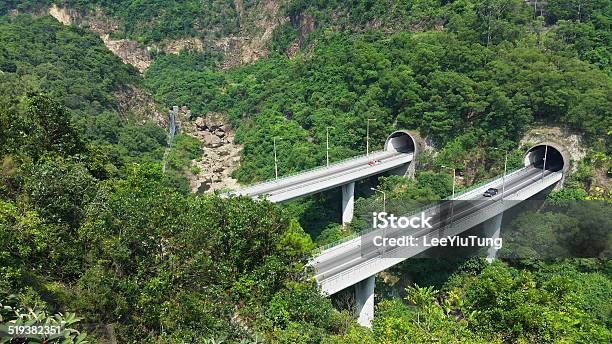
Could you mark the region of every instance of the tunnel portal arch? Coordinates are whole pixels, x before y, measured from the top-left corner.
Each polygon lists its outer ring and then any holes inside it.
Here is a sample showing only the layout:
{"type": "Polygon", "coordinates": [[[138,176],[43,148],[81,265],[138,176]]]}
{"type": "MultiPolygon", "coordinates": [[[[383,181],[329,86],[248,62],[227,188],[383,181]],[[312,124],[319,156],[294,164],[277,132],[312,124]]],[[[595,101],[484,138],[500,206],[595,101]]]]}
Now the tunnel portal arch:
{"type": "Polygon", "coordinates": [[[408,153],[412,152],[416,156],[418,149],[418,142],[416,136],[412,134],[405,130],[400,130],[392,133],[387,139],[385,146],[385,150],[391,152],[395,152],[408,153]]]}
{"type": "Polygon", "coordinates": [[[565,173],[568,169],[570,165],[570,155],[564,147],[552,142],[543,142],[532,146],[524,155],[523,159],[525,166],[533,165],[542,168],[544,164],[544,155],[546,155],[546,170],[561,171],[565,173]]]}
{"type": "Polygon", "coordinates": [[[386,152],[407,153],[413,153],[413,157],[412,162],[401,167],[392,172],[393,174],[414,177],[416,170],[416,160],[417,154],[420,150],[421,142],[419,136],[406,130],[399,130],[392,133],[387,139],[384,148],[386,152]]]}

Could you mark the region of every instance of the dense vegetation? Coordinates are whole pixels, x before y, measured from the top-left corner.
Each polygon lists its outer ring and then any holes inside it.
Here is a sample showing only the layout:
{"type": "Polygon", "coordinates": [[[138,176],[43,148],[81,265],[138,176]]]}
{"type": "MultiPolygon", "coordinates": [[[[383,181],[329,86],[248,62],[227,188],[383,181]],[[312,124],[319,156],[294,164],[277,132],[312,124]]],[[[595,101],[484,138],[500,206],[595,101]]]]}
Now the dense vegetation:
{"type": "MultiPolygon", "coordinates": [[[[37,18],[27,15],[21,15],[14,17],[0,17],[0,100],[8,106],[18,106],[18,99],[30,93],[44,93],[58,101],[70,111],[71,123],[75,124],[97,150],[104,151],[112,163],[107,166],[116,174],[116,168],[135,162],[161,161],[167,141],[165,130],[152,119],[142,118],[137,109],[122,110],[118,100],[118,95],[141,87],[142,80],[136,69],[122,63],[119,58],[105,48],[98,36],[77,27],[66,27],[49,17],[37,18]]],[[[180,174],[189,167],[185,163],[194,158],[193,153],[188,154],[184,143],[194,144],[192,140],[180,138],[170,157],[173,161],[170,173],[183,190],[188,190],[187,182],[180,174]]]]}
{"type": "MultiPolygon", "coordinates": [[[[518,141],[529,127],[540,125],[558,125],[580,134],[592,148],[582,167],[567,182],[568,189],[551,194],[552,199],[583,199],[591,192],[594,169],[609,166],[611,97],[609,3],[593,1],[578,14],[576,2],[551,1],[544,17],[534,16],[533,9],[518,1],[465,1],[440,5],[435,1],[410,2],[314,2],[292,1],[287,10],[292,20],[275,30],[271,58],[226,72],[217,70],[218,57],[188,53],[160,56],[144,78],[160,101],[179,98],[200,114],[216,111],[226,112],[238,131],[237,140],[245,145],[240,168],[234,175],[243,182],[273,177],[272,138],[277,137],[281,173],[288,173],[324,163],[326,127],[333,126],[331,154],[333,161],[365,152],[366,119],[375,118],[371,125],[373,146],[380,149],[387,134],[395,128],[416,129],[440,150],[436,157],[422,157],[423,167],[441,171],[419,173],[415,181],[392,178],[381,183],[391,199],[429,201],[448,196],[452,182],[447,172],[439,169],[440,165],[452,165],[464,171],[463,183],[468,184],[502,172],[503,153],[486,147],[502,147],[510,150],[510,168],[520,166],[522,153],[518,141]],[[301,19],[314,17],[315,30],[303,37],[301,19]],[[296,40],[303,47],[293,59],[286,58],[285,49],[296,40]]],[[[551,295],[545,279],[558,276],[552,273],[534,280],[530,273],[540,274],[539,269],[554,270],[557,265],[542,264],[528,269],[500,267],[513,280],[506,291],[489,290],[505,294],[525,282],[533,291],[510,296],[521,298],[483,311],[497,314],[482,327],[466,314],[480,311],[484,299],[459,312],[437,309],[432,294],[448,299],[449,288],[441,293],[431,293],[419,303],[426,315],[395,301],[380,303],[372,334],[353,328],[343,340],[382,342],[425,341],[438,337],[458,341],[540,342],[554,340],[581,341],[604,340],[608,334],[606,323],[589,318],[590,311],[570,302],[577,294],[555,295],[564,299],[558,305],[574,307],[575,315],[585,327],[573,327],[549,302],[551,295]],[[538,324],[532,323],[532,314],[557,314],[538,324]],[[494,337],[480,338],[472,332],[491,333],[494,337]],[[533,305],[533,309],[519,309],[521,301],[533,305]],[[512,319],[493,329],[500,318],[512,319]],[[431,321],[424,326],[418,321],[422,317],[431,321]],[[534,299],[523,299],[532,292],[534,299]]],[[[346,228],[334,223],[340,215],[331,210],[340,202],[335,195],[323,195],[287,206],[321,246],[362,228],[358,220],[346,228]]],[[[413,277],[443,287],[445,277],[458,267],[451,263],[448,270],[434,268],[437,262],[424,262],[416,274],[411,262],[397,267],[396,273],[413,277]]],[[[600,277],[609,282],[607,270],[577,268],[595,285],[600,277]]],[[[360,199],[356,206],[360,210],[382,200],[360,199]]],[[[454,292],[475,293],[471,283],[454,292]]],[[[573,270],[576,261],[560,264],[573,270]]],[[[576,292],[582,287],[565,285],[576,292]]],[[[465,278],[473,272],[457,272],[465,278]]],[[[465,303],[465,297],[457,297],[457,303],[465,303]]],[[[526,216],[523,223],[536,220],[526,216]]],[[[609,315],[608,308],[598,310],[609,315]]],[[[491,300],[491,293],[481,297],[491,300]]]]}
{"type": "Polygon", "coordinates": [[[277,323],[262,316],[268,312],[281,311],[278,307],[297,308],[300,302],[312,302],[299,313],[275,316],[287,322],[311,318],[313,333],[327,328],[321,316],[331,312],[330,305],[320,297],[312,284],[304,282],[303,263],[313,246],[299,226],[271,204],[244,199],[222,200],[215,196],[202,197],[186,196],[165,185],[160,164],[135,165],[125,172],[125,178],[110,178],[99,170],[111,162],[89,149],[88,143],[71,124],[67,111],[47,97],[33,95],[17,108],[2,108],[0,120],[3,140],[0,153],[4,158],[1,180],[0,223],[0,279],[3,301],[9,292],[19,292],[21,306],[39,310],[63,311],[69,308],[93,324],[119,323],[117,334],[123,342],[157,338],[180,342],[201,338],[248,338],[252,335],[240,322],[256,318],[262,328],[273,330],[277,323]]]}
{"type": "Polygon", "coordinates": [[[15,17],[0,17],[0,84],[1,96],[5,101],[15,103],[18,98],[30,92],[43,92],[58,100],[71,111],[73,120],[88,138],[110,153],[116,161],[127,160],[161,160],[166,139],[165,131],[155,124],[140,126],[127,119],[135,116],[129,113],[120,114],[116,94],[123,89],[140,83],[140,79],[136,70],[122,63],[120,59],[107,50],[96,35],[75,27],[66,27],[49,17],[39,18],[24,15],[15,17]]]}
{"type": "MultiPolygon", "coordinates": [[[[612,284],[606,233],[589,232],[589,227],[558,213],[525,213],[511,226],[537,235],[544,242],[588,232],[602,259],[502,259],[490,265],[479,259],[415,259],[396,266],[377,279],[376,317],[371,330],[356,325],[350,300],[322,298],[304,266],[316,246],[333,242],[362,228],[359,219],[349,226],[335,225],[337,195],[325,194],[281,206],[246,199],[191,194],[182,173],[188,173],[191,160],[202,154],[199,142],[183,133],[174,137],[173,148],[163,152],[168,140],[162,127],[120,110],[116,94],[127,87],[147,87],[163,105],[187,104],[198,116],[211,111],[226,112],[244,148],[236,177],[245,183],[273,177],[272,140],[277,137],[281,175],[325,163],[325,128],[330,127],[332,161],[365,152],[366,120],[371,117],[371,146],[380,149],[388,133],[398,127],[419,131],[437,151],[437,155],[423,154],[415,180],[398,177],[380,178],[378,187],[386,191],[390,201],[427,202],[448,196],[453,180],[442,164],[463,170],[460,188],[503,171],[503,152],[488,147],[508,148],[510,168],[521,165],[520,137],[532,126],[559,125],[582,135],[589,148],[588,156],[566,182],[567,188],[550,193],[548,203],[559,206],[564,200],[609,199],[609,194],[594,193],[594,175],[609,170],[612,109],[610,3],[606,1],[549,0],[542,17],[521,1],[474,0],[454,1],[321,1],[297,0],[284,3],[284,12],[292,19],[274,30],[270,58],[226,71],[218,69],[223,58],[213,52],[159,55],[143,78],[104,48],[99,38],[83,29],[63,26],[48,17],[0,16],[0,322],[36,316],[46,319],[68,319],[72,332],[68,342],[79,342],[84,332],[91,343],[116,338],[118,342],[188,342],[373,343],[436,342],[475,343],[610,342],[612,284]],[[301,47],[296,56],[287,58],[287,48],[296,40],[301,47]],[[302,31],[302,22],[314,21],[311,33],[302,31]],[[162,173],[162,158],[169,170],[162,173]]],[[[11,9],[34,10],[57,2],[82,11],[100,6],[122,25],[118,34],[146,43],[187,36],[211,37],[236,33],[239,28],[234,1],[71,1],[34,0],[1,2],[0,15],[11,9]]],[[[584,241],[569,245],[549,245],[531,256],[572,251],[584,241]]],[[[380,204],[381,199],[363,192],[356,204],[358,212],[380,204]]],[[[578,209],[583,219],[608,224],[605,213],[578,209]]],[[[512,245],[525,245],[524,237],[517,236],[512,245]]]]}
{"type": "MultiPolygon", "coordinates": [[[[610,307],[606,300],[611,291],[607,260],[547,264],[535,261],[519,270],[499,262],[487,267],[475,261],[466,261],[437,292],[433,287],[413,286],[406,291],[406,304],[395,298],[379,302],[372,332],[355,324],[349,313],[334,311],[330,302],[322,297],[302,269],[314,245],[297,223],[275,205],[243,198],[221,199],[215,196],[184,195],[164,185],[160,164],[134,165],[120,178],[107,176],[98,169],[110,162],[89,149],[88,143],[70,123],[66,110],[45,96],[30,96],[19,107],[1,109],[0,123],[3,134],[0,215],[0,302],[10,307],[2,309],[3,320],[15,319],[15,309],[40,313],[76,312],[88,326],[70,321],[73,330],[87,331],[89,341],[110,337],[111,333],[122,342],[162,341],[167,342],[205,342],[212,339],[229,341],[248,340],[304,343],[325,341],[334,343],[427,342],[433,339],[454,342],[540,342],[545,341],[588,342],[609,340],[610,307]]],[[[71,341],[78,342],[75,332],[71,341]]]]}
{"type": "MultiPolygon", "coordinates": [[[[583,59],[595,64],[609,69],[612,62],[610,49],[612,37],[609,27],[609,19],[612,12],[612,7],[608,1],[602,0],[581,1],[577,0],[551,0],[544,4],[538,1],[532,1],[533,7],[528,6],[522,1],[477,0],[473,1],[395,0],[383,2],[371,1],[332,1],[292,0],[287,7],[287,13],[293,18],[306,14],[314,19],[318,31],[331,25],[338,28],[362,31],[364,27],[383,28],[394,31],[402,30],[423,31],[443,29],[456,32],[462,37],[488,45],[514,40],[524,35],[523,25],[537,34],[549,33],[557,39],[548,48],[569,56],[579,56],[583,59]]],[[[297,30],[287,28],[283,31],[294,39],[298,33],[297,30]]],[[[291,41],[281,35],[278,40],[286,42],[291,41]]]]}

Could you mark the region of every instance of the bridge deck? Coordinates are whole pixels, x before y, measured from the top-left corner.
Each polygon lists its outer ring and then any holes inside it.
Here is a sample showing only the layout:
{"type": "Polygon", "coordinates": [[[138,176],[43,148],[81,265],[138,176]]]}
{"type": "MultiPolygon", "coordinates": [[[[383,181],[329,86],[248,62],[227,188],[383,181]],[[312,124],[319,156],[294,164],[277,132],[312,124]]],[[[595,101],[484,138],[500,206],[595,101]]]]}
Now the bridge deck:
{"type": "Polygon", "coordinates": [[[232,192],[232,194],[253,197],[266,197],[273,202],[281,202],[323,191],[390,170],[397,168],[410,162],[413,158],[413,153],[406,153],[379,151],[366,156],[357,157],[334,164],[327,167],[322,167],[292,176],[258,184],[232,192]]]}
{"type": "MultiPolygon", "coordinates": [[[[403,252],[401,256],[388,251],[383,259],[381,250],[374,247],[372,243],[359,237],[326,250],[314,258],[310,263],[315,269],[315,277],[325,293],[332,294],[358,282],[363,279],[398,263],[413,255],[420,253],[420,251],[403,252]],[[371,247],[362,247],[362,243],[371,247]]],[[[470,228],[474,225],[483,222],[492,216],[503,211],[504,207],[485,212],[496,205],[501,204],[502,177],[497,179],[457,198],[463,200],[467,200],[471,202],[463,202],[460,207],[454,209],[454,227],[457,234],[470,228]],[[483,197],[482,192],[490,187],[495,187],[501,190],[499,194],[491,198],[483,197]]],[[[546,171],[544,180],[542,180],[542,169],[530,166],[522,169],[506,177],[505,200],[523,200],[557,182],[562,177],[559,172],[546,171]]],[[[436,210],[432,208],[427,215],[434,215],[433,228],[413,235],[416,237],[439,231],[441,227],[445,226],[439,218],[436,221],[435,214],[436,210]]],[[[385,237],[397,237],[407,234],[404,230],[386,232],[385,237]]],[[[513,202],[506,202],[507,206],[513,202]]]]}

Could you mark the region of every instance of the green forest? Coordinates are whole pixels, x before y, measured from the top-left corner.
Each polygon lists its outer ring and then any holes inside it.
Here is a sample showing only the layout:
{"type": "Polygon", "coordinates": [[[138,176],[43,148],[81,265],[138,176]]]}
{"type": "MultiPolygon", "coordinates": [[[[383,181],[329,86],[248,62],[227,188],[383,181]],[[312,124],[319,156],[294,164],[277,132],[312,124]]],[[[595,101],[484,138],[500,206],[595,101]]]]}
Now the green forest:
{"type": "MultiPolygon", "coordinates": [[[[521,166],[525,147],[519,142],[531,128],[560,127],[581,137],[586,154],[565,179],[564,188],[548,193],[545,205],[557,205],[569,200],[611,202],[612,146],[612,3],[604,0],[549,0],[544,5],[515,0],[274,1],[283,17],[268,43],[268,54],[257,61],[225,69],[223,52],[186,50],[178,54],[155,53],[152,65],[142,74],[108,50],[98,35],[76,25],[66,26],[40,12],[54,3],[84,13],[100,8],[121,26],[111,35],[147,44],[188,37],[215,39],[236,34],[256,16],[238,14],[258,9],[260,1],[13,0],[0,3],[0,323],[65,323],[69,331],[49,343],[603,343],[612,341],[612,277],[610,233],[589,232],[576,218],[610,226],[607,214],[575,209],[576,219],[552,212],[525,212],[511,225],[546,241],[591,234],[586,243],[598,242],[596,253],[587,258],[540,259],[556,249],[570,252],[586,242],[547,247],[523,260],[504,255],[490,264],[480,258],[409,259],[381,273],[376,280],[375,316],[371,329],[358,325],[349,291],[324,298],[307,264],[320,247],[361,232],[364,224],[358,219],[343,227],[340,223],[340,197],[335,190],[282,204],[211,193],[190,193],[191,162],[203,155],[202,143],[180,130],[169,149],[166,117],[169,108],[178,104],[190,107],[193,121],[211,112],[225,114],[241,146],[240,165],[232,174],[242,185],[274,178],[273,137],[277,140],[279,174],[285,175],[326,164],[326,130],[329,126],[331,162],[366,153],[366,123],[370,118],[370,150],[381,150],[389,133],[401,128],[418,132],[432,149],[420,156],[415,178],[388,176],[366,181],[361,189],[376,185],[391,202],[428,202],[448,198],[454,185],[448,167],[462,171],[458,191],[504,172],[504,150],[510,169],[521,166]],[[122,95],[131,90],[151,93],[158,116],[123,107],[122,95]]],[[[356,213],[383,202],[379,194],[357,191],[356,213]]],[[[26,342],[0,336],[0,343],[26,342]]],[[[512,244],[525,244],[519,235],[512,244]]]]}

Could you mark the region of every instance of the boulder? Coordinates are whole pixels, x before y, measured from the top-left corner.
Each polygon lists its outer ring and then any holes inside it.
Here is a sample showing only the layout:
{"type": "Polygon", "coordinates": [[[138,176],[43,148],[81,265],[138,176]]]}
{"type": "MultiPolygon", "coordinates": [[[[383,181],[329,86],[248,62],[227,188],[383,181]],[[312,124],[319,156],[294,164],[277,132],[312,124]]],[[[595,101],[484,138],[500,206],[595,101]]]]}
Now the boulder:
{"type": "Polygon", "coordinates": [[[222,142],[220,138],[207,131],[202,132],[202,136],[204,140],[204,145],[207,147],[214,148],[218,147],[222,145],[222,142]]]}
{"type": "Polygon", "coordinates": [[[210,188],[210,183],[201,183],[197,190],[199,194],[200,193],[203,193],[209,190],[210,188]]]}
{"type": "Polygon", "coordinates": [[[211,175],[206,174],[206,175],[200,177],[200,180],[202,184],[208,184],[212,183],[212,179],[211,175]]]}
{"type": "Polygon", "coordinates": [[[223,126],[225,121],[224,117],[221,113],[211,112],[206,115],[205,121],[207,127],[210,131],[214,131],[218,129],[223,126]]]}
{"type": "Polygon", "coordinates": [[[198,130],[205,130],[206,128],[206,124],[204,118],[200,117],[199,117],[195,120],[195,124],[198,130]]]}

